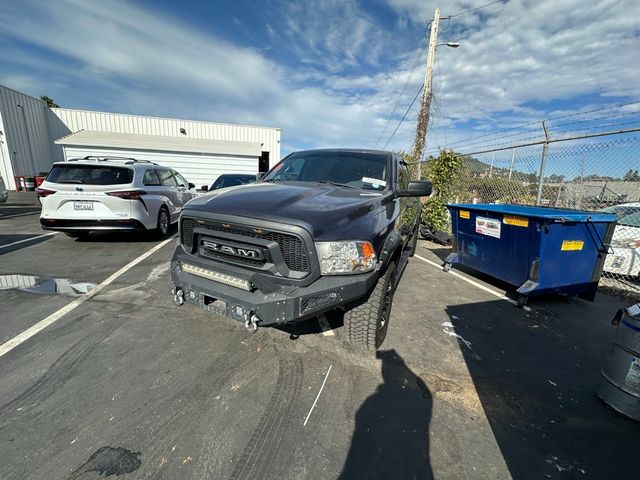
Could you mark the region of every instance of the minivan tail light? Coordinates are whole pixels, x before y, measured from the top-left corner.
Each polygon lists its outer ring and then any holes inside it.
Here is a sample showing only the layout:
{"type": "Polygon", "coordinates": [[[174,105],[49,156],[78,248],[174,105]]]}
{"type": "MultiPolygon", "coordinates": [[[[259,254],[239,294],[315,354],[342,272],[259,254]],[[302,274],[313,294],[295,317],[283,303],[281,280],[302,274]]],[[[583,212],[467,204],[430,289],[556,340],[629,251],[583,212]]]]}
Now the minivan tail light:
{"type": "Polygon", "coordinates": [[[56,193],[56,191],[51,190],[39,187],[35,189],[36,194],[38,198],[43,198],[49,195],[56,193]]]}
{"type": "Polygon", "coordinates": [[[129,200],[142,200],[142,195],[146,195],[147,192],[140,190],[133,190],[129,191],[106,192],[107,195],[129,200]]]}

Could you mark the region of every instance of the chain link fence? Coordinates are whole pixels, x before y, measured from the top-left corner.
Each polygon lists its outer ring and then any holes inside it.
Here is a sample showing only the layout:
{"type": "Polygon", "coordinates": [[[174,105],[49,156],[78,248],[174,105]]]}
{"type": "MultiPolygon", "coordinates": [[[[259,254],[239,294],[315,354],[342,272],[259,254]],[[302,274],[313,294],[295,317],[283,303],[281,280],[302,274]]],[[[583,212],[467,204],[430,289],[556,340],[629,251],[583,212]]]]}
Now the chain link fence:
{"type": "Polygon", "coordinates": [[[608,291],[634,299],[640,299],[640,130],[636,128],[612,132],[578,134],[574,131],[554,138],[547,129],[541,130],[538,122],[538,134],[530,129],[483,141],[469,142],[458,150],[455,145],[448,147],[463,155],[463,171],[455,183],[453,202],[469,203],[507,203],[595,211],[603,210],[617,215],[618,221],[599,285],[608,291]],[[476,152],[470,149],[478,146],[476,152]],[[493,144],[485,145],[492,140],[493,144]]]}

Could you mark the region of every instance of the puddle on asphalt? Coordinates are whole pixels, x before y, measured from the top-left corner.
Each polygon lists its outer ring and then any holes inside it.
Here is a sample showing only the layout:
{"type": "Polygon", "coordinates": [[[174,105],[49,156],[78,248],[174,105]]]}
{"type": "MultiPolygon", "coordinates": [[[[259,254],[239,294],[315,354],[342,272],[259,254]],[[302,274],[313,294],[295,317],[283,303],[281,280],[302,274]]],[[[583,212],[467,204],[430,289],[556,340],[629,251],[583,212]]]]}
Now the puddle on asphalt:
{"type": "Polygon", "coordinates": [[[12,274],[10,275],[0,275],[0,290],[15,289],[32,293],[41,294],[81,295],[89,292],[95,288],[97,284],[85,282],[73,282],[72,280],[61,278],[53,278],[41,277],[25,274],[12,274]]]}

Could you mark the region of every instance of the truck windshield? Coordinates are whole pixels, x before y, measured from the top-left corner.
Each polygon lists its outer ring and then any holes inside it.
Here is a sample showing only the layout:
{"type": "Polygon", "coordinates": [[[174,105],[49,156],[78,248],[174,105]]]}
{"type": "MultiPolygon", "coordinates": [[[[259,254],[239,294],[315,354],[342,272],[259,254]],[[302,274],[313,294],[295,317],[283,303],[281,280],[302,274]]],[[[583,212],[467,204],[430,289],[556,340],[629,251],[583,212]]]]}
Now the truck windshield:
{"type": "Polygon", "coordinates": [[[321,152],[304,152],[294,153],[284,159],[278,164],[264,177],[263,182],[307,182],[330,183],[342,186],[379,191],[387,187],[389,155],[373,153],[323,151],[321,152]]]}

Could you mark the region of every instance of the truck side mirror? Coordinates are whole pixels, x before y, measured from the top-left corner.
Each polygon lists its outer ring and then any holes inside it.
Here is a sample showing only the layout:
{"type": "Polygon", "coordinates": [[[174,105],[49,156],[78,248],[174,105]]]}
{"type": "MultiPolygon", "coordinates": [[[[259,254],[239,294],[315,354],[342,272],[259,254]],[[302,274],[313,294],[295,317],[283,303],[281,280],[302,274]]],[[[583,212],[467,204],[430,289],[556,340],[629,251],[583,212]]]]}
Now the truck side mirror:
{"type": "Polygon", "coordinates": [[[432,182],[424,180],[418,180],[414,181],[410,181],[406,190],[400,190],[396,193],[398,197],[420,197],[427,196],[431,195],[432,191],[432,182]]]}
{"type": "Polygon", "coordinates": [[[267,172],[258,172],[256,175],[256,182],[259,182],[265,174],[267,172]]]}
{"type": "Polygon", "coordinates": [[[208,190],[209,190],[207,185],[203,185],[201,188],[202,191],[204,192],[208,192],[208,190]]]}
{"type": "Polygon", "coordinates": [[[188,184],[188,188],[191,189],[195,188],[195,184],[190,182],[188,184]]]}

